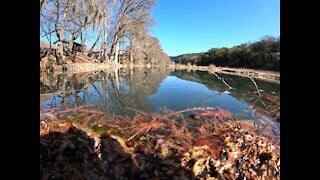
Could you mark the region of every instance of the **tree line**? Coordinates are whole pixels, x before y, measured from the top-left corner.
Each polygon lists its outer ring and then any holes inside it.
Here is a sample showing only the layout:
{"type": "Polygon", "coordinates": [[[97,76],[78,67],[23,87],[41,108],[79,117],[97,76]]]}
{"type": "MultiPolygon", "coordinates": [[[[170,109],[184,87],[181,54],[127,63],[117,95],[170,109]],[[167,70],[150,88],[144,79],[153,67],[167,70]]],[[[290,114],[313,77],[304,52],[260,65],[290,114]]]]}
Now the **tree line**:
{"type": "Polygon", "coordinates": [[[175,62],[185,64],[189,63],[203,66],[207,66],[211,64],[218,66],[230,67],[237,68],[241,68],[258,69],[265,70],[280,71],[280,37],[265,36],[258,41],[246,43],[230,48],[222,47],[224,48],[213,48],[208,51],[204,53],[198,53],[182,55],[172,58],[175,62]]]}
{"type": "Polygon", "coordinates": [[[169,63],[170,59],[161,47],[157,38],[153,37],[148,34],[150,26],[155,25],[151,15],[151,9],[155,3],[155,0],[40,0],[40,36],[48,42],[50,50],[55,48],[57,63],[62,65],[66,58],[74,54],[74,49],[75,45],[86,48],[83,52],[85,56],[93,57],[101,62],[106,62],[116,64],[120,63],[120,57],[124,58],[123,63],[140,64],[151,64],[153,65],[165,63],[169,63]]]}

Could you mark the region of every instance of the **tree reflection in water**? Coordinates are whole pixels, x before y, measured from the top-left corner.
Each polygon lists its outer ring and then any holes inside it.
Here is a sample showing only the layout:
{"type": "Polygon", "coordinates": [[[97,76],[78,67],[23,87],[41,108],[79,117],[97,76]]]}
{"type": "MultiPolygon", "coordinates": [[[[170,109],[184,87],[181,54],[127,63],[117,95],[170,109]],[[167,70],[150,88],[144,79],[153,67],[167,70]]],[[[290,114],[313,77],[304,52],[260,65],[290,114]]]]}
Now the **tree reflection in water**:
{"type": "MultiPolygon", "coordinates": [[[[108,113],[121,114],[129,114],[133,111],[126,109],[128,107],[149,112],[153,112],[157,111],[161,103],[155,101],[151,101],[149,97],[154,94],[158,95],[158,101],[169,101],[161,105],[172,104],[177,104],[177,109],[182,109],[187,107],[181,107],[183,102],[176,102],[172,99],[164,99],[166,93],[176,93],[177,89],[170,89],[167,87],[166,91],[159,92],[160,84],[168,77],[176,77],[191,82],[195,82],[203,85],[209,90],[213,92],[210,96],[199,93],[200,91],[186,93],[188,97],[179,96],[180,100],[191,99],[182,106],[190,106],[209,105],[214,105],[210,102],[218,102],[215,98],[220,98],[227,93],[233,98],[231,103],[234,102],[245,104],[246,108],[241,108],[243,112],[237,112],[239,115],[248,113],[253,108],[252,116],[259,114],[265,114],[273,116],[279,116],[280,102],[280,85],[260,81],[256,81],[259,88],[263,90],[260,98],[255,86],[250,79],[236,76],[222,74],[218,76],[222,78],[234,89],[229,89],[221,79],[205,72],[201,72],[173,71],[163,68],[136,68],[132,69],[128,68],[126,69],[118,69],[92,73],[64,74],[55,75],[41,74],[40,83],[41,97],[45,106],[55,106],[59,105],[63,108],[71,108],[85,105],[92,104],[94,108],[108,113]]],[[[187,87],[180,87],[180,91],[188,91],[187,87]]]]}
{"type": "Polygon", "coordinates": [[[166,69],[152,68],[144,69],[146,68],[139,68],[131,69],[118,69],[92,73],[66,74],[51,75],[47,74],[41,74],[40,81],[40,92],[42,99],[46,102],[44,106],[52,106],[61,105],[62,108],[70,108],[77,107],[89,104],[93,104],[94,108],[101,110],[108,113],[109,112],[117,114],[125,114],[130,113],[126,107],[137,109],[152,110],[152,104],[146,100],[148,96],[156,92],[161,82],[170,74],[170,70],[166,69]]]}
{"type": "Polygon", "coordinates": [[[218,106],[228,110],[232,113],[236,120],[240,120],[249,126],[256,125],[256,131],[264,133],[268,135],[271,130],[278,138],[280,135],[280,123],[275,121],[276,117],[280,121],[280,88],[278,84],[273,84],[261,81],[255,81],[261,90],[261,98],[256,91],[256,88],[250,79],[236,76],[219,74],[222,79],[235,89],[229,89],[227,85],[218,78],[205,72],[172,71],[167,69],[151,68],[147,69],[143,68],[127,68],[91,73],[65,74],[52,75],[46,74],[41,74],[40,83],[41,98],[43,107],[58,107],[62,109],[79,107],[89,105],[94,110],[102,111],[108,114],[123,115],[133,116],[135,113],[132,109],[140,110],[149,113],[153,113],[158,111],[165,106],[171,110],[176,111],[192,107],[207,106],[214,107],[218,106]]]}

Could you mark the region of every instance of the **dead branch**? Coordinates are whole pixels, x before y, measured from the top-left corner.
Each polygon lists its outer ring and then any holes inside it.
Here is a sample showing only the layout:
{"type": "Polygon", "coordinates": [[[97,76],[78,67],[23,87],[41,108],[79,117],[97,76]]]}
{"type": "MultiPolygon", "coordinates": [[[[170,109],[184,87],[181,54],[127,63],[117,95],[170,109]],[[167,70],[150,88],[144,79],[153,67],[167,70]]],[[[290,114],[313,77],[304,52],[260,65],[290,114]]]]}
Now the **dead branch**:
{"type": "Polygon", "coordinates": [[[230,85],[226,83],[224,79],[220,77],[215,73],[212,73],[220,80],[230,89],[236,89],[232,87],[230,85]]]}
{"type": "Polygon", "coordinates": [[[65,110],[56,112],[58,114],[67,113],[73,111],[78,111],[84,108],[86,108],[92,105],[85,105],[83,106],[82,106],[75,108],[65,110]]]}
{"type": "Polygon", "coordinates": [[[128,109],[136,112],[145,116],[151,116],[147,113],[136,109],[129,107],[125,107],[128,109]]]}
{"type": "Polygon", "coordinates": [[[254,84],[260,97],[261,97],[260,91],[255,81],[250,77],[251,80],[254,84]]]}
{"type": "Polygon", "coordinates": [[[88,113],[97,114],[105,115],[105,112],[98,111],[96,110],[84,109],[80,109],[76,111],[79,112],[84,112],[88,113]]]}
{"type": "Polygon", "coordinates": [[[92,120],[95,115],[92,115],[86,118],[86,120],[81,124],[84,126],[85,126],[92,120]]]}
{"type": "Polygon", "coordinates": [[[193,108],[189,108],[184,110],[178,111],[162,116],[162,118],[167,118],[174,115],[178,115],[185,112],[196,111],[212,110],[216,109],[212,107],[195,107],[193,108]]]}
{"type": "Polygon", "coordinates": [[[127,139],[127,141],[129,141],[135,137],[139,134],[141,133],[139,132],[136,133],[127,139]]]}

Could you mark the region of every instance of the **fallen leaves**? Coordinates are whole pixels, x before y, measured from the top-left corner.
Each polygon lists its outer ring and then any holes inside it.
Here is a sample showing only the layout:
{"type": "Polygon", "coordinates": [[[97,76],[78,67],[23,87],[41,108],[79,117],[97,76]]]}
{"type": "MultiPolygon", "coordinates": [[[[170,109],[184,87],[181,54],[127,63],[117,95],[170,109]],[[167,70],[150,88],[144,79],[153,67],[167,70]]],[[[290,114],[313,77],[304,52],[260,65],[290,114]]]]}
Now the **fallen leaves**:
{"type": "MultiPolygon", "coordinates": [[[[170,111],[151,114],[140,112],[132,118],[124,116],[111,116],[103,114],[89,114],[93,111],[88,112],[88,116],[77,126],[67,121],[57,120],[40,120],[40,140],[41,177],[45,178],[62,177],[62,171],[56,168],[61,165],[67,170],[66,177],[75,172],[79,178],[95,179],[102,178],[123,178],[135,179],[139,178],[156,179],[161,177],[170,179],[178,178],[183,179],[196,178],[205,179],[216,178],[220,179],[253,178],[260,176],[266,178],[278,179],[280,167],[279,153],[277,147],[267,139],[255,133],[259,130],[267,131],[272,130],[272,126],[262,129],[253,121],[235,122],[230,112],[220,108],[214,110],[208,109],[195,113],[202,117],[197,121],[187,121],[178,117],[179,113],[170,111]],[[87,131],[85,132],[76,129],[88,127],[88,125],[106,129],[100,137],[97,133],[87,131]],[[74,165],[72,161],[80,161],[80,165],[74,165]],[[52,155],[48,152],[57,152],[52,160],[52,155]],[[92,166],[96,166],[92,171],[88,171],[92,166]]],[[[271,124],[267,120],[263,120],[264,125],[271,124]]],[[[84,112],[80,111],[82,117],[84,112]]],[[[73,117],[77,118],[75,113],[73,117]]]]}
{"type": "Polygon", "coordinates": [[[248,179],[252,178],[256,179],[258,175],[264,179],[280,179],[280,169],[279,152],[277,152],[272,144],[264,138],[253,133],[242,129],[237,124],[218,126],[215,131],[219,132],[217,136],[213,136],[199,139],[195,145],[184,154],[181,160],[181,164],[187,169],[192,170],[195,177],[199,178],[236,179],[240,178],[241,179],[245,178],[248,179]],[[212,152],[212,149],[217,150],[212,152]]]}
{"type": "Polygon", "coordinates": [[[205,137],[207,138],[200,138],[195,141],[194,145],[197,146],[206,146],[204,145],[208,146],[208,148],[210,152],[212,157],[215,158],[220,150],[221,144],[220,146],[221,142],[219,140],[211,138],[205,137]]]}

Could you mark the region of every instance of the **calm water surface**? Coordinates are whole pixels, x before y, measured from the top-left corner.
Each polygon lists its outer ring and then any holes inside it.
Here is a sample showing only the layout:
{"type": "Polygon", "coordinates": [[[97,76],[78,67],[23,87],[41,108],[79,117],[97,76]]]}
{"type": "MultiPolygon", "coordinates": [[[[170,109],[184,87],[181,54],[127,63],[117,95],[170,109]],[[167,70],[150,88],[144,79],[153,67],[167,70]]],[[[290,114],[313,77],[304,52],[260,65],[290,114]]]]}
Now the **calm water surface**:
{"type": "MultiPolygon", "coordinates": [[[[63,74],[52,76],[46,74],[42,74],[40,80],[40,91],[42,102],[41,107],[46,108],[54,106],[59,106],[62,108],[68,108],[77,107],[90,104],[91,108],[113,114],[122,115],[135,115],[131,108],[150,113],[156,112],[165,107],[171,110],[180,110],[192,107],[219,107],[229,110],[237,120],[245,120],[250,119],[255,120],[264,117],[272,120],[279,129],[280,123],[276,121],[274,117],[279,108],[272,102],[262,98],[258,95],[257,90],[253,83],[250,79],[231,75],[217,74],[230,86],[235,89],[231,89],[214,75],[203,72],[172,71],[160,69],[141,69],[127,70],[121,69],[116,71],[76,74],[63,74]]],[[[258,86],[261,94],[271,96],[276,98],[280,98],[280,85],[256,80],[258,86]]]]}
{"type": "MultiPolygon", "coordinates": [[[[59,75],[55,77],[50,77],[47,75],[40,80],[40,93],[46,99],[42,104],[43,107],[47,107],[59,105],[63,107],[75,107],[93,103],[94,108],[103,111],[116,114],[131,114],[132,111],[125,107],[129,107],[151,113],[156,112],[161,108],[165,107],[172,110],[180,110],[192,107],[220,107],[228,110],[238,116],[244,118],[250,118],[255,107],[262,108],[268,106],[264,100],[259,98],[256,88],[250,79],[229,75],[218,75],[222,78],[234,89],[230,89],[220,80],[216,77],[205,72],[193,72],[179,71],[171,72],[152,70],[147,71],[141,70],[135,70],[132,72],[120,71],[117,76],[114,73],[102,72],[92,74],[72,75],[59,75]],[[265,105],[259,107],[259,103],[265,105]]],[[[280,97],[280,85],[256,80],[258,86],[262,94],[269,94],[280,97]]]]}

